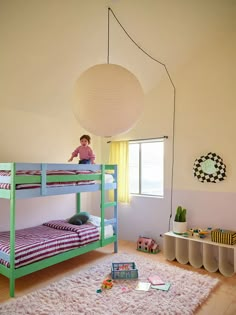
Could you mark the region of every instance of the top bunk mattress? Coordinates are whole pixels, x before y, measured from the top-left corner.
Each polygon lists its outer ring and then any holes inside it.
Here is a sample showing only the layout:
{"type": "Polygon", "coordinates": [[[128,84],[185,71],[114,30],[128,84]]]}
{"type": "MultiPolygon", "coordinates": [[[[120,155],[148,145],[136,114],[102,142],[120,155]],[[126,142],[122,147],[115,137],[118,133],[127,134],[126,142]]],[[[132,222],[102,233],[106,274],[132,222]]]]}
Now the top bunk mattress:
{"type": "MultiPolygon", "coordinates": [[[[16,190],[27,190],[38,189],[37,193],[32,193],[32,197],[37,196],[50,195],[57,194],[82,192],[83,191],[93,191],[100,190],[100,185],[104,177],[104,184],[109,184],[114,183],[115,180],[113,174],[105,172],[101,165],[88,165],[48,164],[39,164],[15,163],[15,170],[8,169],[14,164],[9,163],[5,164],[9,167],[6,167],[4,163],[0,163],[0,196],[4,198],[4,194],[1,195],[1,190],[11,190],[13,184],[16,190]],[[58,166],[62,169],[57,169],[58,166]],[[65,186],[68,190],[64,189],[65,186]]],[[[30,191],[25,194],[18,195],[24,197],[30,197],[30,191]]],[[[113,166],[107,167],[112,169],[113,166]]]]}
{"type": "MultiPolygon", "coordinates": [[[[91,180],[87,179],[89,180],[75,180],[46,182],[46,186],[49,187],[57,187],[70,186],[81,185],[92,184],[96,183],[95,180],[91,180]]],[[[73,170],[69,171],[61,170],[52,170],[50,171],[46,171],[46,176],[63,176],[65,180],[67,176],[72,175],[81,175],[96,174],[95,172],[89,171],[79,171],[73,170]]],[[[9,182],[5,183],[3,182],[8,181],[10,181],[11,175],[11,171],[0,171],[0,189],[11,189],[11,185],[9,182]]],[[[41,176],[41,171],[37,170],[36,171],[28,170],[18,170],[20,171],[16,171],[16,175],[19,176],[26,176],[30,179],[30,176],[36,176],[35,178],[41,176]]],[[[16,184],[16,189],[30,189],[37,188],[41,187],[41,183],[22,183],[20,184],[16,184]]]]}

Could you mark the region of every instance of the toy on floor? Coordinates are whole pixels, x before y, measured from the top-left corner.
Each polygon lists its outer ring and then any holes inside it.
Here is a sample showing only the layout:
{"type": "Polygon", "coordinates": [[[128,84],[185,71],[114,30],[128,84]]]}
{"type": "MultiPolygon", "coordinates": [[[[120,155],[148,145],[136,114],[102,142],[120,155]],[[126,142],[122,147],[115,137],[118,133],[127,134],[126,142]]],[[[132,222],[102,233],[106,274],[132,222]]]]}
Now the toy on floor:
{"type": "Polygon", "coordinates": [[[159,246],[156,242],[156,241],[151,238],[145,237],[140,236],[138,239],[137,244],[137,250],[149,253],[155,254],[159,252],[159,246]]]}
{"type": "Polygon", "coordinates": [[[106,278],[102,283],[102,289],[111,289],[113,286],[113,280],[109,278],[106,278]]]}

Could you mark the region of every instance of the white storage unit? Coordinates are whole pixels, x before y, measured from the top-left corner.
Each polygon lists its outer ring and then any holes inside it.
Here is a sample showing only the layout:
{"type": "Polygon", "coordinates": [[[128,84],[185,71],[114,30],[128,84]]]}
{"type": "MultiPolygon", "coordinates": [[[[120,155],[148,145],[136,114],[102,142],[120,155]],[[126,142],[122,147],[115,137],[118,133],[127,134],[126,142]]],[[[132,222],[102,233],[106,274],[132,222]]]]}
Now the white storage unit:
{"type": "Polygon", "coordinates": [[[210,236],[205,238],[193,237],[189,236],[185,237],[181,235],[174,234],[173,232],[168,232],[164,234],[164,255],[166,259],[171,261],[176,259],[179,263],[184,264],[190,263],[193,267],[198,268],[204,267],[207,271],[212,272],[220,271],[222,275],[229,277],[236,273],[236,245],[230,245],[213,242],[211,241],[210,236]]]}

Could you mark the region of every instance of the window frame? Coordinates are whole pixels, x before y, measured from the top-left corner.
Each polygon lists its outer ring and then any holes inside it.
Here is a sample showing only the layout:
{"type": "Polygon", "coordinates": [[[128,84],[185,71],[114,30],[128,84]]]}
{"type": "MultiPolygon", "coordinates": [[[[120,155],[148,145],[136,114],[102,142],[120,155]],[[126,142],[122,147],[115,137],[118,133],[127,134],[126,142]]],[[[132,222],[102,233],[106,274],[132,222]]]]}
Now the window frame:
{"type": "Polygon", "coordinates": [[[138,140],[129,140],[129,146],[133,144],[138,144],[139,146],[138,152],[139,158],[139,163],[138,167],[139,177],[138,190],[140,190],[136,193],[134,193],[130,192],[130,195],[133,196],[149,197],[160,198],[164,198],[164,143],[165,137],[161,137],[163,138],[142,139],[138,140]],[[155,143],[157,142],[161,142],[163,145],[163,160],[162,158],[163,164],[163,171],[162,190],[162,194],[154,194],[142,193],[142,144],[147,143],[155,143]]]}

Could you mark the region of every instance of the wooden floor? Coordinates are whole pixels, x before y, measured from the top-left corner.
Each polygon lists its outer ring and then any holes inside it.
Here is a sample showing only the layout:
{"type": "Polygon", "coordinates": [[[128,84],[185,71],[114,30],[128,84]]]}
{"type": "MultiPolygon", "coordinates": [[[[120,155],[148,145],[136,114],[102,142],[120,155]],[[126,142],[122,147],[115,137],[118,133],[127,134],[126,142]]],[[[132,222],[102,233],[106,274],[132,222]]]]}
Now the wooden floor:
{"type": "MultiPolygon", "coordinates": [[[[15,296],[18,297],[47,285],[66,276],[67,276],[92,264],[96,264],[105,257],[113,253],[113,245],[109,245],[104,248],[77,257],[56,265],[34,273],[16,280],[16,291],[15,296]]],[[[236,275],[229,278],[223,276],[218,272],[216,273],[210,273],[211,276],[220,279],[220,283],[205,303],[197,309],[196,314],[201,315],[236,315],[236,275]]],[[[119,241],[119,252],[131,253],[144,256],[156,261],[164,262],[168,264],[175,265],[188,270],[193,270],[202,274],[210,274],[203,269],[195,269],[189,265],[181,265],[175,261],[171,262],[166,261],[161,252],[155,255],[151,255],[137,251],[135,243],[124,241],[119,241]]],[[[0,275],[0,303],[2,303],[9,300],[9,280],[6,278],[0,275]]]]}

